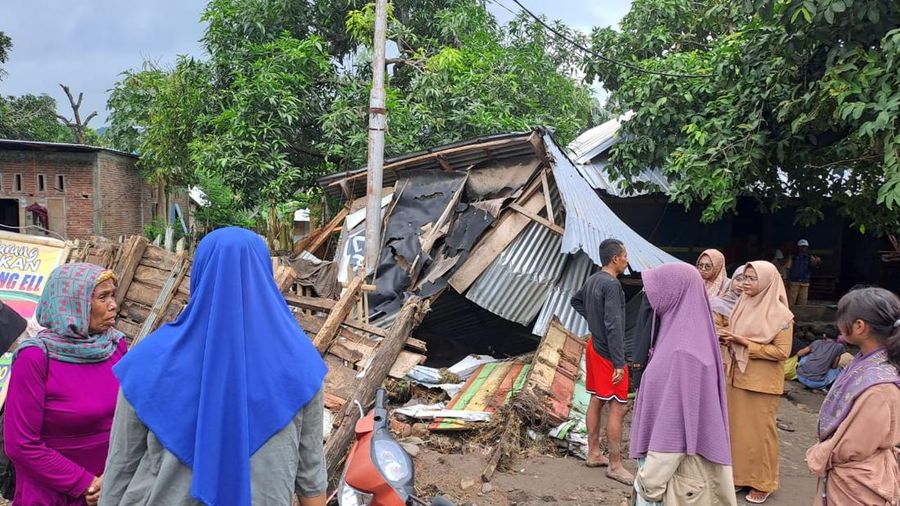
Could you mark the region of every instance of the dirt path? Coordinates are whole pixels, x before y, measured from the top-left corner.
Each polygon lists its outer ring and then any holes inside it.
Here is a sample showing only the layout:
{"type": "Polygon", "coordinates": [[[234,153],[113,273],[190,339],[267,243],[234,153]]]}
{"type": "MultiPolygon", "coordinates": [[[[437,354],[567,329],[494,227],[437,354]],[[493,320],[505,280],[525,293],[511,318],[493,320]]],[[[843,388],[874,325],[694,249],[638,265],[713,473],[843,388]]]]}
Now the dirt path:
{"type": "MultiPolygon", "coordinates": [[[[511,466],[511,470],[497,473],[489,487],[483,488],[479,477],[488,457],[485,451],[476,451],[466,454],[443,454],[423,448],[416,460],[417,485],[421,494],[428,496],[440,493],[461,504],[484,505],[512,505],[525,506],[560,503],[566,505],[620,505],[630,492],[630,488],[607,479],[603,469],[588,469],[578,459],[535,454],[517,456],[511,466]]],[[[817,482],[808,472],[804,460],[806,449],[816,442],[815,431],[818,409],[824,395],[807,391],[795,383],[785,386],[788,390],[779,409],[779,419],[795,431],[779,430],[781,446],[781,489],[771,497],[767,504],[775,506],[793,506],[811,504],[817,482]]],[[[747,504],[741,494],[738,504],[747,504]]]]}

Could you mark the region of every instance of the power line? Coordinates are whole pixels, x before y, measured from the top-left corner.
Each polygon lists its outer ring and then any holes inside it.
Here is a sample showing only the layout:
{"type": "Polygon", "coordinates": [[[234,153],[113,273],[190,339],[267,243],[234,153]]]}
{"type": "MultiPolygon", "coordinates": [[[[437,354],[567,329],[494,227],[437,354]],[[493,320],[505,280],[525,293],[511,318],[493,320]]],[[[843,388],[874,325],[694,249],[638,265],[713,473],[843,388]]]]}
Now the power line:
{"type": "MultiPolygon", "coordinates": [[[[638,72],[666,77],[679,78],[709,78],[713,76],[707,74],[685,74],[661,72],[647,69],[625,62],[613,59],[605,56],[576,42],[545,22],[542,18],[533,13],[518,0],[511,0],[516,4],[527,14],[546,29],[578,49],[599,59],[605,62],[616,65],[623,66],[638,72]]],[[[502,7],[507,8],[495,0],[489,0],[502,7]]]]}

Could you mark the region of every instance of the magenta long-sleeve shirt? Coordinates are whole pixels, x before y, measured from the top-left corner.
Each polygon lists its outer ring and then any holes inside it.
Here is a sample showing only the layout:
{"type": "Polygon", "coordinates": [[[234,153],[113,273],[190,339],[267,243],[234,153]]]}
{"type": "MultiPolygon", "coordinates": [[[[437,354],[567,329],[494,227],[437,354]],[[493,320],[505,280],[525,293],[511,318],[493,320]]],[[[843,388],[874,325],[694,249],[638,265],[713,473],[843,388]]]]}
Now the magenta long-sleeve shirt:
{"type": "Polygon", "coordinates": [[[66,363],[51,359],[48,374],[47,359],[43,349],[36,347],[24,348],[13,364],[4,417],[5,450],[16,469],[16,492],[13,504],[17,506],[72,506],[85,504],[83,495],[95,476],[102,475],[108,450],[111,425],[119,386],[111,368],[126,353],[127,347],[124,338],[112,356],[104,362],[89,364],[66,363]]]}

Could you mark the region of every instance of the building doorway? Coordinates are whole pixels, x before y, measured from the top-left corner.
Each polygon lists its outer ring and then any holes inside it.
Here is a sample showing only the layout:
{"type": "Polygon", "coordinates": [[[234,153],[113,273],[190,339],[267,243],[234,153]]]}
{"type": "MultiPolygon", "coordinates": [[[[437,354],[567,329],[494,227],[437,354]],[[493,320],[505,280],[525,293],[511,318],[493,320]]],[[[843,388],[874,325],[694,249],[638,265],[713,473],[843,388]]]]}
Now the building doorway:
{"type": "Polygon", "coordinates": [[[20,223],[19,218],[19,201],[16,199],[0,199],[0,230],[11,232],[19,232],[20,223]]]}

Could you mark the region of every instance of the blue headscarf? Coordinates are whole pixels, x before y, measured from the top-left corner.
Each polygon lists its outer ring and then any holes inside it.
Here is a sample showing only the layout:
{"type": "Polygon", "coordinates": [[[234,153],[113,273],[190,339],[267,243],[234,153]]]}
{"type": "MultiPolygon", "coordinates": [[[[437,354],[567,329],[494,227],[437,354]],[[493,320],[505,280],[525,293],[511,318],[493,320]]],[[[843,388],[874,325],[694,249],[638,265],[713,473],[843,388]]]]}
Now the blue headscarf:
{"type": "Polygon", "coordinates": [[[224,228],[207,235],[199,244],[191,271],[191,295],[189,304],[176,321],[161,328],[142,341],[113,368],[124,395],[142,421],[166,449],[192,470],[191,497],[207,505],[251,505],[250,457],[272,436],[284,428],[321,388],[327,367],[292,315],[276,285],[267,248],[259,236],[240,228],[224,228]]]}

